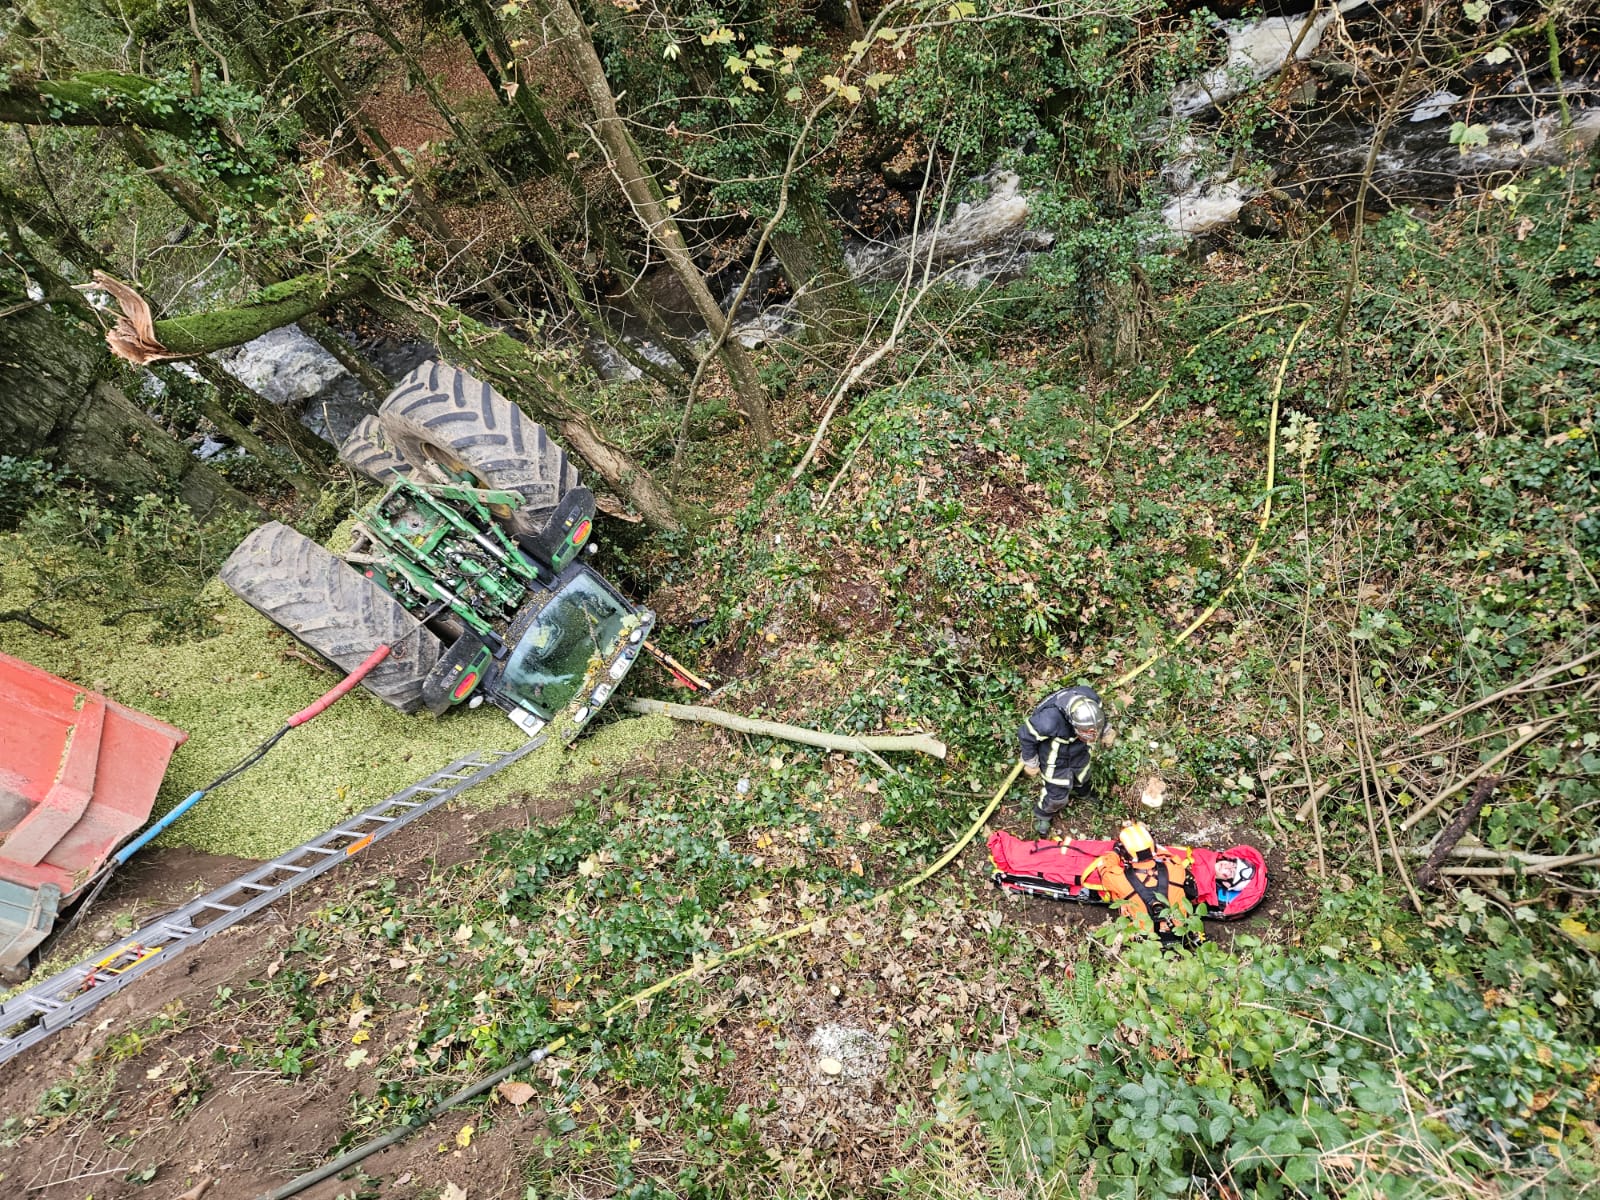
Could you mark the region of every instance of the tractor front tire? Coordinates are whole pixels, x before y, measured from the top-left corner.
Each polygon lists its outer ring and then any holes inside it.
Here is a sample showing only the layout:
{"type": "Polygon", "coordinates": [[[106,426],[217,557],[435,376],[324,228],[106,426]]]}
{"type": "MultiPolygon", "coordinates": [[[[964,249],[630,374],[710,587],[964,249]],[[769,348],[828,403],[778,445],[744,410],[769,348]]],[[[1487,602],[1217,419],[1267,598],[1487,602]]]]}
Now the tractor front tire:
{"type": "Polygon", "coordinates": [[[397,477],[408,476],[413,468],[400,454],[394,450],[383,433],[377,417],[369,415],[362,418],[339,447],[338,456],[341,461],[359,473],[376,482],[387,485],[397,477]]]}
{"type": "Polygon", "coordinates": [[[422,707],[422,684],[441,654],[441,642],[386,590],[317,543],[281,523],[273,522],[252,531],[225,562],[220,573],[224,583],[247,603],[312,650],[349,673],[381,645],[390,645],[391,654],[361,681],[363,686],[400,712],[411,713],[422,707]]]}
{"type": "Polygon", "coordinates": [[[482,488],[518,493],[524,504],[496,512],[511,533],[531,536],[539,533],[564,494],[579,483],[579,475],[563,449],[548,437],[544,429],[492,387],[441,361],[426,362],[407,375],[379,407],[379,423],[390,446],[409,464],[435,463],[448,475],[467,474],[482,488]]]}

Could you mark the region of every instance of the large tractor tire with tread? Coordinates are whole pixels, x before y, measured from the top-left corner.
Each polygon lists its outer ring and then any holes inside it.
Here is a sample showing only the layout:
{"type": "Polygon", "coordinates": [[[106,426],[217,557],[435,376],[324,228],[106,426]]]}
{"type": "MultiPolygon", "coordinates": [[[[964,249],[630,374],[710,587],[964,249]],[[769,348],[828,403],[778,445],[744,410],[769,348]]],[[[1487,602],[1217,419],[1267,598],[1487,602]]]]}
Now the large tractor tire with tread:
{"type": "Polygon", "coordinates": [[[452,475],[465,472],[481,487],[518,493],[525,499],[522,506],[497,512],[513,534],[537,535],[564,494],[579,483],[578,472],[561,447],[547,436],[545,430],[489,385],[439,361],[429,361],[412,370],[383,402],[378,413],[381,429],[390,446],[409,464],[434,463],[452,475]]]}
{"type": "Polygon", "coordinates": [[[391,645],[391,654],[362,680],[362,685],[392,707],[408,714],[421,708],[423,682],[441,654],[441,642],[386,590],[317,543],[281,523],[272,522],[253,531],[232,553],[219,572],[225,584],[246,602],[318,654],[349,673],[382,644],[391,645]]]}
{"type": "Polygon", "coordinates": [[[387,485],[396,477],[410,475],[412,467],[389,443],[376,416],[369,415],[362,418],[339,447],[339,459],[354,470],[372,480],[387,485]]]}

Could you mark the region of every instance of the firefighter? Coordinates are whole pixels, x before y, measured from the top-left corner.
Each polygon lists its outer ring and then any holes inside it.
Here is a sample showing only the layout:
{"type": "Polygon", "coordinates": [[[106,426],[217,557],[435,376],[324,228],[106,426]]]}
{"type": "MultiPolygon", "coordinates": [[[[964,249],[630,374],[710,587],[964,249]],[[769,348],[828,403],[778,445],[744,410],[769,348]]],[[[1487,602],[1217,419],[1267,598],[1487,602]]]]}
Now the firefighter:
{"type": "Polygon", "coordinates": [[[1029,716],[1018,731],[1021,762],[1027,776],[1041,779],[1041,792],[1033,807],[1036,834],[1042,838],[1049,836],[1052,820],[1074,794],[1082,795],[1092,804],[1097,803],[1091,775],[1091,756],[1094,745],[1110,747],[1115,735],[1109,724],[1100,697],[1092,688],[1081,685],[1060,690],[1046,698],[1029,716]]]}
{"type": "Polygon", "coordinates": [[[1130,917],[1138,930],[1159,936],[1164,948],[1181,942],[1177,921],[1192,912],[1198,897],[1191,870],[1192,854],[1185,847],[1157,847],[1150,832],[1142,822],[1129,822],[1123,826],[1112,849],[1092,861],[1082,875],[1084,886],[1095,891],[1130,917]]]}

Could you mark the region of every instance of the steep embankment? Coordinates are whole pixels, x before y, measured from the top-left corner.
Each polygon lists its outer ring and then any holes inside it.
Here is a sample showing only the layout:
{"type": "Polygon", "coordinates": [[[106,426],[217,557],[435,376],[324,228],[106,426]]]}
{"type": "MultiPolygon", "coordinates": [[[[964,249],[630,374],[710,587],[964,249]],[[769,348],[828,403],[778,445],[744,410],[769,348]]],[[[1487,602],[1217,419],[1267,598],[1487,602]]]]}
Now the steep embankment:
{"type": "MultiPolygon", "coordinates": [[[[75,1195],[92,1173],[97,1197],[216,1176],[221,1194],[250,1195],[400,1120],[678,967],[781,926],[820,920],[809,935],[574,1041],[558,1058],[320,1192],[519,1194],[1001,1194],[1082,1190],[1471,1195],[1516,1187],[1558,1193],[1592,1177],[1596,716],[1583,650],[1597,601],[1594,295],[1600,224],[1591,178],[1531,177],[1517,193],[1428,218],[1396,213],[1370,228],[1348,316],[1337,315],[1350,262],[1341,243],[1243,244],[1217,254],[1140,316],[1157,330],[1139,364],[1097,374],[1063,353],[1071,311],[1045,283],[1025,281],[923,333],[947,354],[912,346],[839,428],[828,457],[798,486],[769,475],[755,500],[732,499],[692,549],[643,548],[629,564],[663,614],[669,649],[727,682],[722,707],[844,731],[929,727],[953,745],[952,758],[882,773],[867,763],[719,734],[682,734],[579,785],[575,808],[495,809],[490,839],[417,840],[196,963],[11,1071],[3,1087],[12,1177],[46,1197],[75,1195]],[[1223,944],[1164,958],[1115,923],[989,890],[981,850],[902,903],[830,913],[926,863],[985,803],[1026,705],[1063,679],[1111,680],[1207,610],[1231,583],[1220,612],[1113,703],[1124,736],[1102,763],[1111,796],[1102,811],[1069,810],[1069,828],[1103,830],[1136,809],[1137,784],[1154,773],[1172,786],[1158,831],[1168,837],[1247,838],[1272,853],[1274,904],[1223,944]],[[1445,870],[1443,900],[1413,872],[1471,774],[1487,763],[1501,789],[1445,870]],[[1269,393],[1287,354],[1275,517],[1262,556],[1234,582],[1259,517],[1269,393]]],[[[322,679],[224,611],[222,638],[256,639],[255,668],[310,695],[322,679]]],[[[388,728],[354,702],[344,739],[388,728]]],[[[220,697],[249,696],[252,670],[222,681],[220,697]]],[[[170,651],[226,670],[182,637],[170,651]]]]}

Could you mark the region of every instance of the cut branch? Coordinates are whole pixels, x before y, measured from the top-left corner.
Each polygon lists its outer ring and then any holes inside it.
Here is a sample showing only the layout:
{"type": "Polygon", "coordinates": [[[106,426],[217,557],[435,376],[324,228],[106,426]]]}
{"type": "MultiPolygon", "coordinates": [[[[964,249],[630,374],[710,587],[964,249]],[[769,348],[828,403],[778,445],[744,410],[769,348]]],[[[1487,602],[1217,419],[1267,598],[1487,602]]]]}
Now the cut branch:
{"type": "Polygon", "coordinates": [[[663,714],[675,719],[713,724],[747,734],[777,738],[815,747],[854,753],[913,751],[944,759],[947,751],[943,743],[928,735],[896,735],[860,737],[825,733],[787,724],[748,718],[716,709],[645,699],[629,700],[626,707],[632,712],[651,715],[663,714]]]}
{"type": "Polygon", "coordinates": [[[1468,802],[1457,815],[1441,832],[1423,867],[1416,874],[1415,881],[1418,887],[1428,888],[1434,885],[1440,868],[1475,821],[1478,815],[1491,796],[1498,779],[1491,776],[1479,781],[1468,802]]]}

